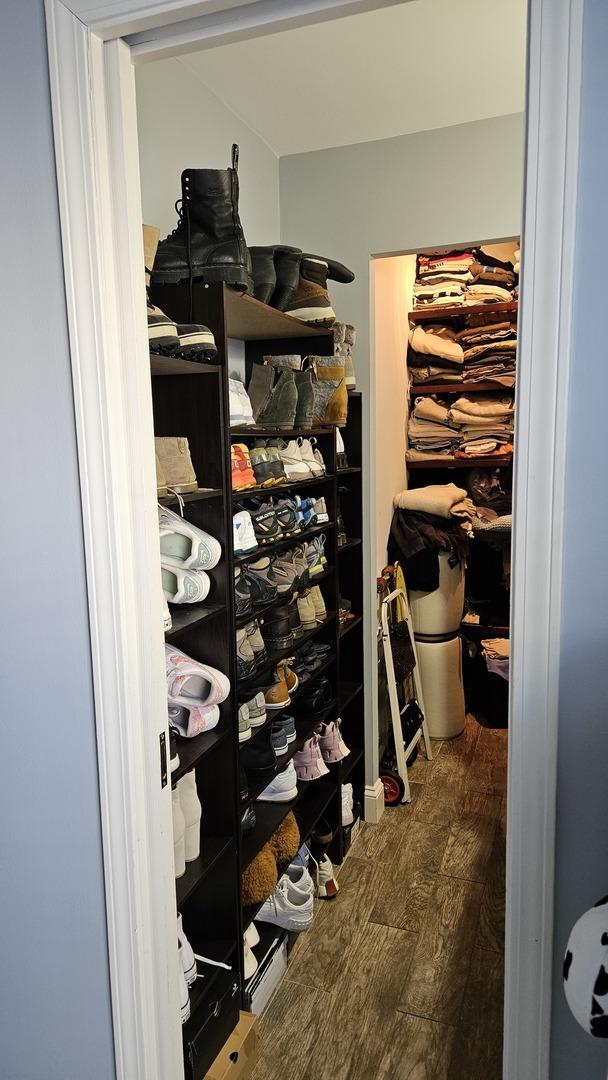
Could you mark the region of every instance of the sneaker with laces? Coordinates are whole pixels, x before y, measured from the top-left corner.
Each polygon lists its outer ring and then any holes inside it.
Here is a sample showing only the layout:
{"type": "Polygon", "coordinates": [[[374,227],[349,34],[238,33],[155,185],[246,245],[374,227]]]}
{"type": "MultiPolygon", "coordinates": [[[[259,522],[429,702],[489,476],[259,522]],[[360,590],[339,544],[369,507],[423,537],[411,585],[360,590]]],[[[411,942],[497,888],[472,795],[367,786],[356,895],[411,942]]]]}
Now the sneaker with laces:
{"type": "Polygon", "coordinates": [[[166,644],[165,649],[168,701],[172,704],[189,708],[193,703],[203,706],[216,705],[224,701],[230,692],[230,681],[225,675],[213,666],[193,659],[176,647],[166,644]]]}
{"type": "Polygon", "coordinates": [[[203,324],[177,324],[177,331],[179,342],[178,355],[186,359],[203,362],[216,359],[218,351],[212,331],[203,324]]]}
{"type": "Polygon", "coordinates": [[[285,872],[284,876],[288,877],[293,888],[305,895],[314,896],[315,892],[315,886],[313,880],[307,867],[300,864],[296,864],[290,863],[285,872]]]}
{"type": "Polygon", "coordinates": [[[267,717],[265,700],[263,691],[259,691],[245,702],[248,708],[249,720],[252,728],[256,728],[262,726],[266,721],[267,717]]]}
{"type": "Polygon", "coordinates": [[[230,427],[250,426],[254,424],[254,420],[250,401],[247,395],[244,385],[240,380],[234,379],[229,379],[229,399],[230,427]]]}
{"type": "Polygon", "coordinates": [[[305,498],[298,495],[294,497],[297,508],[297,516],[299,525],[302,530],[312,527],[317,524],[317,520],[315,504],[315,500],[310,498],[305,498]]]}
{"type": "Polygon", "coordinates": [[[353,787],[352,783],[342,784],[341,791],[341,822],[343,826],[347,826],[353,824],[354,820],[354,804],[353,787]]]}
{"type": "MultiPolygon", "coordinates": [[[[265,449],[270,470],[275,479],[275,483],[283,483],[287,481],[287,477],[278,446],[269,443],[263,447],[265,449]]],[[[264,440],[256,440],[256,447],[264,440]]]]}
{"type": "Polygon", "coordinates": [[[237,677],[239,680],[246,679],[255,673],[256,667],[255,657],[250,643],[248,639],[246,627],[242,627],[236,631],[236,651],[237,677]]]}
{"type": "Polygon", "coordinates": [[[234,570],[235,588],[235,613],[237,618],[249,614],[253,609],[253,603],[249,584],[245,576],[240,567],[236,566],[234,570]]]}
{"type": "Polygon", "coordinates": [[[312,895],[306,895],[294,889],[289,879],[284,876],[257,913],[256,920],[273,924],[291,932],[302,932],[308,930],[313,920],[314,908],[312,895]]]}
{"type": "MultiPolygon", "coordinates": [[[[264,556],[252,562],[248,563],[244,572],[244,577],[250,589],[254,607],[266,606],[279,598],[279,579],[272,566],[269,556],[264,556]]],[[[285,583],[281,581],[281,586],[285,583]]]]}
{"type": "Polygon", "coordinates": [[[323,476],[326,472],[323,460],[319,461],[320,453],[318,458],[315,454],[315,448],[317,444],[316,438],[312,437],[310,439],[300,437],[298,441],[301,459],[308,468],[313,476],[318,477],[323,476]]]}
{"type": "Polygon", "coordinates": [[[158,514],[161,560],[165,565],[177,566],[184,569],[209,570],[217,566],[221,557],[221,547],[217,539],[189,522],[166,507],[158,504],[158,514]]]}
{"type": "Polygon", "coordinates": [[[250,513],[246,510],[239,510],[233,516],[233,548],[234,554],[246,554],[257,549],[258,546],[250,513]]]}
{"type": "MultiPolygon", "coordinates": [[[[283,708],[290,704],[291,700],[283,672],[275,671],[272,677],[272,681],[264,686],[262,691],[264,695],[265,707],[268,712],[283,708]]],[[[255,693],[259,692],[257,688],[253,692],[255,693]]]]}
{"type": "Polygon", "coordinates": [[[312,737],[306,740],[301,749],[294,756],[293,761],[296,771],[298,780],[303,781],[312,781],[318,779],[322,776],[328,774],[329,770],[323,759],[319,744],[319,739],[317,735],[313,735],[312,737]]]}
{"type": "Polygon", "coordinates": [[[290,554],[293,558],[294,563],[299,573],[299,588],[303,588],[307,587],[309,579],[308,561],[306,555],[306,544],[300,544],[290,550],[290,554]]]}
{"type": "Polygon", "coordinates": [[[296,797],[298,793],[297,784],[297,776],[293,761],[290,761],[284,770],[276,775],[262,792],[258,796],[256,801],[263,802],[271,802],[284,803],[289,802],[296,797]]]}
{"type": "Polygon", "coordinates": [[[312,499],[308,501],[313,504],[312,507],[316,520],[317,524],[329,523],[329,515],[327,511],[325,498],[321,497],[322,498],[312,499]]]}
{"type": "Polygon", "coordinates": [[[297,675],[292,669],[292,659],[284,658],[277,663],[277,671],[285,681],[289,694],[293,693],[297,688],[299,684],[299,680],[297,675]]]}
{"type": "Polygon", "coordinates": [[[305,632],[316,628],[316,619],[314,602],[309,590],[307,590],[299,594],[297,601],[298,610],[302,627],[305,632]]]}
{"type": "Polygon", "coordinates": [[[326,619],[327,615],[326,607],[323,595],[321,591],[320,586],[316,585],[309,590],[313,603],[316,622],[321,623],[326,619]]]}
{"type": "Polygon", "coordinates": [[[312,578],[324,572],[324,551],[325,535],[319,537],[315,537],[306,544],[306,555],[309,571],[309,577],[312,578]]]}
{"type": "Polygon", "coordinates": [[[256,487],[256,483],[255,478],[248,456],[240,453],[234,444],[231,448],[231,478],[232,490],[236,491],[248,489],[256,487]]]}
{"type": "Polygon", "coordinates": [[[207,573],[203,570],[190,569],[186,570],[176,566],[166,565],[161,561],[161,576],[164,595],[167,600],[175,604],[189,604],[202,602],[210,592],[211,581],[207,573]]]}
{"type": "Polygon", "coordinates": [[[252,731],[248,707],[247,703],[243,703],[239,706],[238,713],[238,741],[241,743],[250,739],[252,735],[252,731]]]}
{"type": "Polygon", "coordinates": [[[278,555],[273,558],[271,564],[274,573],[280,581],[279,590],[280,595],[287,595],[299,587],[300,576],[297,568],[293,560],[289,558],[290,553],[288,552],[283,555],[278,555]]]}
{"type": "Polygon", "coordinates": [[[286,539],[293,537],[299,534],[301,530],[297,517],[297,504],[295,500],[289,497],[283,497],[285,498],[273,500],[273,505],[279,526],[283,535],[286,539]]]}
{"type": "Polygon", "coordinates": [[[341,722],[339,718],[337,720],[321,724],[319,732],[319,744],[322,756],[325,762],[329,764],[336,763],[342,760],[350,754],[350,750],[343,740],[340,726],[341,722]]]}
{"type": "Polygon", "coordinates": [[[277,482],[268,454],[265,448],[254,446],[249,452],[254,473],[257,484],[262,487],[273,487],[277,482]]]}
{"type": "Polygon", "coordinates": [[[274,731],[281,730],[284,734],[288,743],[292,743],[296,739],[297,735],[295,721],[294,717],[287,714],[283,714],[272,721],[272,730],[274,731]]]}
{"type": "Polygon", "coordinates": [[[286,735],[282,728],[278,727],[273,724],[270,731],[271,743],[276,756],[280,757],[288,752],[288,743],[286,735]]]}
{"type": "Polygon", "coordinates": [[[285,472],[289,481],[294,480],[304,480],[312,478],[312,473],[309,467],[302,459],[300,451],[300,447],[297,439],[293,439],[288,442],[280,442],[278,447],[285,472]]]}
{"type": "Polygon", "coordinates": [[[249,644],[252,649],[256,665],[258,669],[264,665],[268,659],[268,655],[265,643],[261,633],[260,626],[256,618],[246,625],[247,636],[249,644]]]}
{"type": "Polygon", "coordinates": [[[321,899],[333,900],[339,891],[339,887],[334,875],[334,868],[328,856],[325,854],[319,859],[315,876],[316,882],[316,895],[321,899]]]}
{"type": "Polygon", "coordinates": [[[250,513],[255,537],[259,545],[262,546],[283,538],[283,534],[277,518],[275,506],[272,502],[258,502],[251,506],[250,513]]]}

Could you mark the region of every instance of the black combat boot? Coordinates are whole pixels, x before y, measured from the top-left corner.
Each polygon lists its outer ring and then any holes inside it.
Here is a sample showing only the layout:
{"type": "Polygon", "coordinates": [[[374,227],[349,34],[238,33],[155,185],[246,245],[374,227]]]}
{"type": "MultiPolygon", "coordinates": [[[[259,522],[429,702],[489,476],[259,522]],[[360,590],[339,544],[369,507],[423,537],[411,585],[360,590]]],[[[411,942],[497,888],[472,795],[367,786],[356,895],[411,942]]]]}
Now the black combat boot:
{"type": "Polygon", "coordinates": [[[302,253],[299,248],[282,245],[276,247],[274,260],[276,279],[276,286],[270,301],[271,305],[281,311],[286,311],[298,286],[302,253]]]}
{"type": "Polygon", "coordinates": [[[153,285],[173,284],[194,280],[209,282],[222,281],[252,291],[251,261],[240,221],[238,207],[239,188],[238,179],[238,147],[234,143],[232,153],[232,167],[226,170],[189,169],[182,172],[182,196],[178,226],[158,246],[152,275],[153,285]]]}

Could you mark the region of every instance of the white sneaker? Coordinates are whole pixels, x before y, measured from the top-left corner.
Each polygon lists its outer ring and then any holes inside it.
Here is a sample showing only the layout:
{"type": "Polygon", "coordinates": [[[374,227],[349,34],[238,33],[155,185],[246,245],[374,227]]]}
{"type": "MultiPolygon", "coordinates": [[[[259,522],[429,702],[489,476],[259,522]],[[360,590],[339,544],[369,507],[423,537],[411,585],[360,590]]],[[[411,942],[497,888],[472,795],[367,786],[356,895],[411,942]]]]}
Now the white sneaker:
{"type": "Polygon", "coordinates": [[[297,775],[293,761],[290,761],[286,768],[281,772],[277,774],[262,792],[258,796],[256,801],[285,803],[290,801],[296,797],[298,793],[297,784],[297,775]]]}
{"type": "Polygon", "coordinates": [[[283,447],[279,447],[279,451],[282,463],[288,480],[310,479],[313,475],[307,463],[302,460],[299,443],[297,439],[292,439],[283,447]]]}
{"type": "Polygon", "coordinates": [[[250,979],[256,971],[258,967],[258,962],[255,956],[247,942],[244,936],[243,943],[244,976],[246,981],[250,979]]]}
{"type": "Polygon", "coordinates": [[[288,878],[284,876],[260,909],[256,917],[258,921],[269,922],[289,931],[300,932],[308,930],[312,922],[314,912],[312,895],[306,895],[294,889],[288,878]]]}
{"type": "Polygon", "coordinates": [[[191,770],[178,781],[176,785],[185,822],[185,862],[195,861],[200,856],[200,825],[202,813],[202,809],[197,789],[195,771],[191,770]]]}
{"type": "Polygon", "coordinates": [[[166,566],[175,566],[184,569],[209,570],[217,566],[221,557],[221,547],[217,539],[192,524],[159,503],[158,509],[161,561],[166,566]]]}
{"type": "Polygon", "coordinates": [[[184,1024],[190,1018],[190,1001],[188,987],[183,971],[180,964],[178,974],[180,1001],[181,1023],[184,1024]]]}
{"type": "Polygon", "coordinates": [[[314,506],[314,510],[316,518],[318,524],[329,523],[329,516],[326,505],[325,499],[322,497],[310,500],[314,506]]]}
{"type": "Polygon", "coordinates": [[[197,976],[197,969],[196,960],[191,946],[184,932],[182,922],[181,912],[177,917],[177,931],[179,950],[179,954],[181,965],[186,981],[188,987],[194,984],[197,976]]]}
{"type": "Polygon", "coordinates": [[[244,510],[238,512],[233,515],[233,550],[235,554],[245,554],[258,548],[258,543],[256,538],[252,521],[249,511],[244,510]]]}
{"type": "Polygon", "coordinates": [[[184,707],[168,702],[168,716],[169,726],[185,738],[193,738],[216,727],[220,718],[220,713],[218,705],[191,705],[184,707]]]}
{"type": "Polygon", "coordinates": [[[172,619],[168,605],[161,582],[161,591],[163,607],[163,625],[165,633],[166,632],[172,629],[172,619]]]}
{"type": "Polygon", "coordinates": [[[185,856],[185,820],[179,797],[179,793],[177,788],[172,788],[172,815],[173,835],[174,857],[174,871],[176,879],[182,877],[185,872],[186,867],[185,856]]]}
{"type": "Polygon", "coordinates": [[[352,824],[354,822],[353,801],[353,788],[352,783],[342,784],[341,793],[341,817],[342,825],[345,826],[352,824]]]}
{"type": "Polygon", "coordinates": [[[324,464],[320,464],[315,454],[314,448],[316,445],[317,441],[314,437],[310,439],[300,437],[298,440],[301,459],[309,469],[313,476],[319,477],[325,474],[325,468],[324,464]]]}
{"type": "Polygon", "coordinates": [[[167,687],[169,703],[192,709],[193,705],[207,706],[217,704],[225,700],[230,691],[230,680],[221,672],[210,665],[194,660],[179,649],[166,643],[165,648],[167,687]]]}
{"type": "Polygon", "coordinates": [[[247,395],[243,383],[239,380],[233,379],[229,379],[229,400],[230,426],[241,426],[250,425],[254,423],[250,400],[247,395]]]}
{"type": "Polygon", "coordinates": [[[290,864],[287,869],[284,876],[288,877],[292,887],[298,891],[306,895],[314,896],[314,882],[307,868],[303,865],[294,865],[290,864]]]}
{"type": "Polygon", "coordinates": [[[325,853],[320,859],[317,865],[316,881],[317,883],[317,894],[319,898],[326,899],[334,899],[340,889],[334,875],[334,868],[328,856],[325,853]]]}
{"type": "Polygon", "coordinates": [[[167,565],[161,562],[161,575],[163,591],[166,599],[176,604],[186,604],[202,602],[207,596],[211,586],[211,581],[205,570],[183,569],[178,566],[167,565]]]}

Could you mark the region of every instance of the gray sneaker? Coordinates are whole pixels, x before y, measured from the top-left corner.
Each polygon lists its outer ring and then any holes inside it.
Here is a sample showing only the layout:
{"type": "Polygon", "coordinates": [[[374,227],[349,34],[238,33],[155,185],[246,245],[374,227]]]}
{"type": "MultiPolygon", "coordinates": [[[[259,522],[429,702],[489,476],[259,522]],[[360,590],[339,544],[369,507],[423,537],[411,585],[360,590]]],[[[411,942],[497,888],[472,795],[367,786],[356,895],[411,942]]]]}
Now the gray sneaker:
{"type": "Polygon", "coordinates": [[[296,726],[294,717],[287,714],[283,714],[273,721],[271,731],[276,732],[280,730],[284,732],[288,743],[292,743],[296,738],[296,726]]]}
{"type": "Polygon", "coordinates": [[[262,726],[266,721],[267,717],[265,700],[263,691],[259,691],[249,700],[246,703],[249,715],[249,721],[252,728],[256,728],[262,726]]]}
{"type": "Polygon", "coordinates": [[[287,736],[283,729],[273,723],[271,730],[271,744],[277,757],[278,757],[288,752],[288,741],[287,736]]]}
{"type": "Polygon", "coordinates": [[[248,707],[247,702],[240,705],[238,712],[238,738],[239,744],[251,738],[252,733],[248,707]]]}

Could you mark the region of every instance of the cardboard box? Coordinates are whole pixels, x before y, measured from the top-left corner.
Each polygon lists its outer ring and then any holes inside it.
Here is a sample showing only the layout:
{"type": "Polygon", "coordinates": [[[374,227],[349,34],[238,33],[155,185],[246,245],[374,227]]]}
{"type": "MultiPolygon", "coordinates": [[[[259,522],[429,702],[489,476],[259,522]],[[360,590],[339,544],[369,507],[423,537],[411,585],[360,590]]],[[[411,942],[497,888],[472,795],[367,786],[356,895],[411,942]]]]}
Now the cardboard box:
{"type": "Polygon", "coordinates": [[[257,1018],[254,1014],[240,1011],[239,1021],[206,1074],[205,1080],[248,1080],[252,1073],[257,1060],[258,1041],[257,1028],[257,1018]]]}

